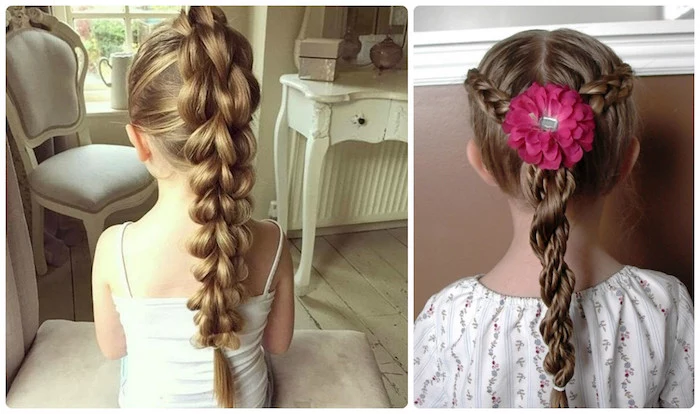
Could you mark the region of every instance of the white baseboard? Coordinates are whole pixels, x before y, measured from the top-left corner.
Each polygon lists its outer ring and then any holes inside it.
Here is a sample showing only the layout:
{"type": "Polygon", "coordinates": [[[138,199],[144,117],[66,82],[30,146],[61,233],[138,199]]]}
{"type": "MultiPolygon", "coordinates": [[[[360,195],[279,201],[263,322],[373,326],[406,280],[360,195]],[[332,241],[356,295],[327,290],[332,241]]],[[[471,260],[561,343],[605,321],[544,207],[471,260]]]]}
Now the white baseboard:
{"type": "MultiPolygon", "coordinates": [[[[395,220],[393,221],[355,224],[349,225],[334,226],[318,228],[316,231],[316,236],[322,236],[335,234],[359,232],[391,229],[396,228],[407,227],[408,223],[407,220],[395,220]]],[[[291,239],[296,238],[301,238],[302,234],[302,230],[290,230],[286,236],[291,239]]]]}

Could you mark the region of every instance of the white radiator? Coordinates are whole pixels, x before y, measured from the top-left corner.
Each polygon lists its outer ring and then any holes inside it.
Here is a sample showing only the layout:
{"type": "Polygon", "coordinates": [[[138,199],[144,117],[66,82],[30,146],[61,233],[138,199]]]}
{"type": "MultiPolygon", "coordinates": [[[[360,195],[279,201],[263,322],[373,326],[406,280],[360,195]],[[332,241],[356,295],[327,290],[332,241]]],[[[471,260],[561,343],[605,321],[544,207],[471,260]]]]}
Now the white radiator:
{"type": "MultiPolygon", "coordinates": [[[[330,146],[325,157],[320,184],[320,196],[317,227],[326,227],[408,219],[408,155],[406,142],[386,141],[377,144],[349,141],[330,146]]],[[[299,134],[289,133],[289,183],[290,187],[289,230],[300,230],[302,221],[302,182],[306,139],[299,134]]]]}

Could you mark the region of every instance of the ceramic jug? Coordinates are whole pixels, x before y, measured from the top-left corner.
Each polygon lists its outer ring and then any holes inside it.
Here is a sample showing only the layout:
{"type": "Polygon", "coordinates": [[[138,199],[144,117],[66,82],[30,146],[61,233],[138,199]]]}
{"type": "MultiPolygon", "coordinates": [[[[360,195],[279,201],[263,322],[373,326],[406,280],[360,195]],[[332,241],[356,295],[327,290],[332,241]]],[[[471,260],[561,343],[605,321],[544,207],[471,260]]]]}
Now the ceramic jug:
{"type": "Polygon", "coordinates": [[[111,107],[114,109],[127,109],[127,74],[134,54],[131,52],[117,52],[111,54],[109,59],[105,57],[101,58],[98,63],[98,71],[104,83],[111,88],[111,107]],[[111,68],[111,82],[107,82],[102,72],[104,62],[111,68]]]}

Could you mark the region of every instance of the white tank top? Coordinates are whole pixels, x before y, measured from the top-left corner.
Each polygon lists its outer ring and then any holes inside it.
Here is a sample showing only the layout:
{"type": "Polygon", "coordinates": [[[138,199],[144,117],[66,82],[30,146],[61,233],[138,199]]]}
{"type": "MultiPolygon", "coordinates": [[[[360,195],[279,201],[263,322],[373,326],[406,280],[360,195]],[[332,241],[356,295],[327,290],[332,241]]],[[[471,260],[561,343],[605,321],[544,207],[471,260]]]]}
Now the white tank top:
{"type": "MultiPolygon", "coordinates": [[[[120,360],[122,365],[119,398],[119,407],[154,407],[213,408],[217,407],[213,392],[213,348],[196,348],[191,341],[197,328],[193,320],[195,312],[188,309],[186,305],[188,298],[132,298],[123,258],[123,234],[129,222],[123,224],[118,234],[119,239],[117,252],[124,285],[129,297],[112,296],[125,333],[127,355],[120,360]]],[[[246,322],[243,330],[238,333],[241,345],[238,349],[225,351],[234,376],[236,407],[261,407],[270,406],[271,392],[271,378],[262,343],[263,334],[274,297],[274,292],[270,292],[270,285],[277,268],[283,246],[283,234],[280,227],[280,237],[275,257],[262,295],[251,297],[237,308],[246,322]]]]}

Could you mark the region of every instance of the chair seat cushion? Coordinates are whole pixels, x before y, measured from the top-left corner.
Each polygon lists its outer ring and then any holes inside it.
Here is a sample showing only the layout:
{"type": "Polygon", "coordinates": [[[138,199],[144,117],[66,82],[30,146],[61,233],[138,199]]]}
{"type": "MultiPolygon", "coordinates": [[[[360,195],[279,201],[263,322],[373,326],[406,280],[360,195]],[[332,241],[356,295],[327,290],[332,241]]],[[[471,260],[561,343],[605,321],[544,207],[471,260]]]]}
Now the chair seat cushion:
{"type": "MultiPolygon", "coordinates": [[[[390,403],[381,379],[381,375],[368,342],[364,333],[348,331],[307,331],[299,330],[294,333],[292,345],[286,353],[271,357],[274,380],[274,407],[389,407],[390,403]]],[[[105,359],[97,345],[93,323],[52,320],[43,323],[7,395],[7,406],[15,408],[89,408],[117,407],[120,370],[120,362],[105,359]]]]}
{"type": "Polygon", "coordinates": [[[7,405],[11,407],[32,408],[57,408],[72,407],[89,408],[118,407],[117,399],[120,373],[120,362],[106,359],[100,351],[96,341],[94,323],[88,322],[77,322],[62,320],[48,320],[40,326],[33,344],[25,358],[7,396],[7,405]]]}
{"type": "Polygon", "coordinates": [[[28,177],[31,189],[39,195],[54,202],[90,213],[96,213],[113,202],[140,192],[151,184],[153,179],[146,168],[139,160],[134,148],[120,145],[92,144],[77,147],[58,153],[41,163],[28,177]]]}
{"type": "Polygon", "coordinates": [[[273,407],[315,407],[319,408],[348,407],[368,407],[381,408],[390,407],[390,401],[382,380],[380,371],[365,333],[353,331],[338,331],[296,330],[289,350],[283,354],[271,356],[274,384],[273,407]]]}

